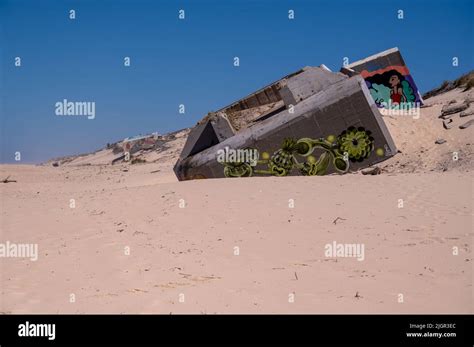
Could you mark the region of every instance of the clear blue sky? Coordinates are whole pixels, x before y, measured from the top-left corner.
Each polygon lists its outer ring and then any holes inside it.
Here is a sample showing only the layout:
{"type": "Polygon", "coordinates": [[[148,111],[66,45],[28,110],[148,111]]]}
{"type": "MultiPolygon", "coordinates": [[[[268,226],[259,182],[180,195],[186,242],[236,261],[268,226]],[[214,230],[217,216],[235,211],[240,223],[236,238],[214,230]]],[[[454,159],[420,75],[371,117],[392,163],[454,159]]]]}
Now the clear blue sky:
{"type": "Polygon", "coordinates": [[[215,110],[275,80],[304,66],[325,64],[333,70],[339,70],[344,56],[353,61],[395,46],[399,47],[422,93],[437,86],[444,80],[453,79],[473,68],[473,1],[434,0],[384,1],[360,0],[348,1],[272,1],[268,0],[250,1],[155,1],[133,0],[123,1],[0,0],[0,90],[1,162],[14,162],[14,153],[20,150],[23,163],[39,162],[54,157],[91,151],[125,137],[157,131],[163,133],[191,126],[209,111],[215,110]],[[95,101],[96,116],[93,121],[83,117],[62,117],[55,114],[55,103],[65,98],[72,101],[95,101]],[[178,9],[186,10],[186,20],[178,20],[178,9]],[[123,67],[124,56],[131,56],[131,67],[123,67]],[[182,102],[186,107],[186,115],[178,114],[178,106],[182,102]],[[288,20],[288,9],[295,9],[295,20],[288,20]],[[240,57],[240,68],[233,67],[233,56],[240,57]],[[23,60],[20,68],[14,66],[14,60],[18,55],[23,60]],[[69,9],[76,10],[76,20],[69,20],[69,9]],[[459,67],[452,67],[452,56],[459,57],[459,67]],[[397,19],[398,9],[404,10],[404,20],[397,19]]]}

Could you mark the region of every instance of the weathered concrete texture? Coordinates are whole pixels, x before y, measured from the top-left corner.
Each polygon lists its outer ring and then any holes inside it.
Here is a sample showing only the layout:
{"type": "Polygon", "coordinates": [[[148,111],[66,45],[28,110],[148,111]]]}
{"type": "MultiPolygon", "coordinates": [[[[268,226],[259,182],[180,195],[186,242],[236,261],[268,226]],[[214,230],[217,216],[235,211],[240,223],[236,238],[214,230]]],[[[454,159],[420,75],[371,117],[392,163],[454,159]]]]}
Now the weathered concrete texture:
{"type": "Polygon", "coordinates": [[[235,132],[224,113],[218,113],[206,120],[201,122],[190,131],[187,141],[180,155],[180,160],[192,155],[199,153],[201,151],[227,139],[234,136],[235,132]]]}
{"type": "Polygon", "coordinates": [[[359,73],[354,70],[349,68],[343,67],[340,69],[340,72],[350,77],[351,77],[358,74],[359,73]]]}
{"type": "Polygon", "coordinates": [[[441,111],[441,116],[453,115],[453,114],[466,110],[469,106],[469,104],[464,102],[465,103],[456,103],[449,105],[444,105],[441,111]]]}
{"type": "MultiPolygon", "coordinates": [[[[350,127],[362,127],[371,132],[374,142],[374,147],[384,149],[384,155],[377,155],[374,150],[367,159],[362,162],[351,163],[350,169],[354,170],[372,165],[394,155],[397,151],[395,145],[369,92],[364,80],[359,76],[348,78],[343,77],[336,83],[326,86],[314,95],[309,96],[295,104],[293,113],[286,109],[269,118],[239,132],[234,136],[203,150],[196,155],[183,155],[174,168],[179,180],[198,178],[224,177],[224,166],[216,161],[217,151],[226,147],[234,149],[255,148],[260,152],[274,153],[281,148],[283,140],[289,137],[297,140],[306,137],[314,139],[331,135],[337,136],[350,127]]],[[[321,153],[316,150],[315,156],[321,153]]]]}
{"type": "MultiPolygon", "coordinates": [[[[289,80],[294,78],[301,74],[306,74],[306,80],[308,80],[308,73],[314,77],[313,68],[304,68],[264,87],[256,92],[215,112],[211,112],[205,117],[191,130],[186,143],[180,155],[180,161],[216,144],[232,136],[238,131],[252,124],[259,119],[263,119],[273,116],[273,114],[280,112],[284,106],[280,92],[281,87],[289,80]]],[[[335,75],[320,68],[314,68],[325,72],[318,74],[323,78],[320,84],[325,86],[330,85],[325,81],[335,80],[330,75],[335,75]]],[[[296,87],[295,83],[290,85],[296,87]]],[[[291,103],[296,104],[296,101],[291,103]]]]}
{"type": "Polygon", "coordinates": [[[368,57],[345,66],[345,68],[353,70],[360,73],[365,70],[369,72],[378,70],[383,69],[390,66],[406,66],[405,62],[402,57],[399,50],[395,47],[390,49],[368,57]]]}
{"type": "Polygon", "coordinates": [[[187,141],[180,155],[179,161],[200,152],[205,149],[213,146],[219,143],[218,137],[216,135],[211,123],[209,121],[196,125],[190,132],[187,141]]]}
{"type": "Polygon", "coordinates": [[[245,97],[215,112],[218,113],[220,112],[228,114],[269,104],[278,102],[282,99],[279,92],[281,85],[284,81],[297,75],[303,72],[305,69],[301,69],[280,79],[245,97]]]}
{"type": "Polygon", "coordinates": [[[321,91],[325,88],[347,77],[341,73],[333,73],[324,68],[318,67],[304,67],[303,72],[288,79],[281,83],[280,94],[286,106],[295,105],[299,102],[321,91]]]}
{"type": "Polygon", "coordinates": [[[214,117],[210,120],[211,124],[219,142],[221,142],[233,136],[234,136],[235,133],[227,117],[224,113],[219,113],[214,117]]]}
{"type": "Polygon", "coordinates": [[[474,124],[474,119],[473,121],[472,119],[468,121],[459,126],[460,129],[465,129],[469,127],[474,124]]]}

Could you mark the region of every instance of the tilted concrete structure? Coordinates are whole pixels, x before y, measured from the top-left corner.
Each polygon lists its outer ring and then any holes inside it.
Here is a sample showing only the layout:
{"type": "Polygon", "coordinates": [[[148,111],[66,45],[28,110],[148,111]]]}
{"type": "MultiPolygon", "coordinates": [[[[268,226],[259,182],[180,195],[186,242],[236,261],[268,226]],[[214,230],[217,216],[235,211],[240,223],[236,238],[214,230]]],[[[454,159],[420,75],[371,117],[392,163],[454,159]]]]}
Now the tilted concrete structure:
{"type": "Polygon", "coordinates": [[[239,177],[271,175],[279,176],[292,175],[322,175],[336,172],[343,173],[373,165],[396,154],[397,150],[379,111],[380,107],[400,109],[419,107],[422,103],[422,99],[398,48],[393,48],[345,66],[337,73],[331,72],[326,66],[306,67],[275,82],[216,112],[209,113],[192,129],[174,170],[179,180],[204,178],[239,177]]]}
{"type": "Polygon", "coordinates": [[[423,104],[422,98],[406,64],[398,48],[395,47],[352,63],[342,68],[341,71],[349,76],[357,74],[364,78],[366,82],[372,97],[379,107],[388,108],[404,109],[418,107],[423,104]]]}
{"type": "Polygon", "coordinates": [[[207,114],[190,133],[186,144],[174,169],[179,180],[207,178],[257,176],[266,175],[321,175],[336,172],[342,173],[372,165],[393,156],[397,150],[363,78],[357,75],[349,77],[342,73],[333,73],[324,67],[307,67],[276,82],[214,113],[207,114]],[[223,161],[222,153],[236,152],[236,149],[259,154],[257,160],[252,160],[252,156],[245,158],[234,156],[234,160],[223,161]]]}

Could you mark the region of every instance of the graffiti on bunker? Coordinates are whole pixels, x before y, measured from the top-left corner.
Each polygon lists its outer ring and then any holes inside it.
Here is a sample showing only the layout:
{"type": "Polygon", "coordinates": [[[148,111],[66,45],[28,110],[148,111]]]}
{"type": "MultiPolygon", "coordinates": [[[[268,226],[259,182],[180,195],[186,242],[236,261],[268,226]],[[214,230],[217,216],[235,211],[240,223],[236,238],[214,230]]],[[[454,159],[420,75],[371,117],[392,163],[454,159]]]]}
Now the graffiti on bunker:
{"type": "MultiPolygon", "coordinates": [[[[286,176],[297,170],[303,176],[319,176],[327,174],[331,165],[337,173],[343,174],[349,170],[350,162],[363,162],[374,150],[374,139],[369,131],[362,127],[350,127],[338,136],[330,135],[325,138],[314,139],[308,138],[301,138],[297,140],[293,138],[286,138],[279,149],[275,150],[271,156],[268,152],[262,152],[258,160],[253,163],[249,160],[220,161],[223,167],[225,177],[247,177],[258,175],[286,176]],[[313,154],[316,149],[323,150],[317,159],[313,154]]],[[[375,151],[378,156],[383,156],[385,153],[384,149],[379,148],[375,151]]],[[[247,151],[257,151],[248,147],[247,151]]]]}
{"type": "Polygon", "coordinates": [[[370,72],[365,70],[361,72],[362,77],[364,78],[366,82],[372,97],[377,105],[380,107],[393,109],[410,108],[418,106],[421,104],[418,91],[414,82],[408,70],[405,66],[390,66],[386,68],[370,72]]]}

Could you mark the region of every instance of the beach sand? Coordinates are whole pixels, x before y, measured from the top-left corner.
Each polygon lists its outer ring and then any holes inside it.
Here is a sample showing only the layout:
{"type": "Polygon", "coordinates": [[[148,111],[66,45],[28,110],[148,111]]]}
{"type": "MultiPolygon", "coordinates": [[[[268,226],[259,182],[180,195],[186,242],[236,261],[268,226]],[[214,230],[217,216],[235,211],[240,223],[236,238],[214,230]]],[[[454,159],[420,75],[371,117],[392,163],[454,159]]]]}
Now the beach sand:
{"type": "Polygon", "coordinates": [[[437,117],[443,104],[454,98],[463,98],[467,95],[457,90],[430,99],[419,120],[388,116],[384,118],[401,153],[381,164],[382,174],[373,176],[357,173],[319,177],[259,177],[236,179],[215,179],[178,182],[171,170],[185,138],[179,138],[173,147],[162,153],[143,154],[153,163],[109,165],[110,153],[104,150],[57,167],[49,165],[0,165],[0,178],[10,177],[18,182],[0,183],[0,242],[39,244],[38,261],[21,258],[0,258],[1,293],[0,311],[4,313],[369,313],[473,313],[472,260],[473,222],[473,127],[462,130],[456,125],[470,118],[457,119],[453,129],[445,130],[437,117]],[[324,250],[332,243],[364,245],[363,261],[353,257],[328,257],[324,250]],[[440,146],[433,142],[441,137],[448,141],[440,146]],[[458,152],[458,160],[452,160],[453,152],[458,152]]]}

